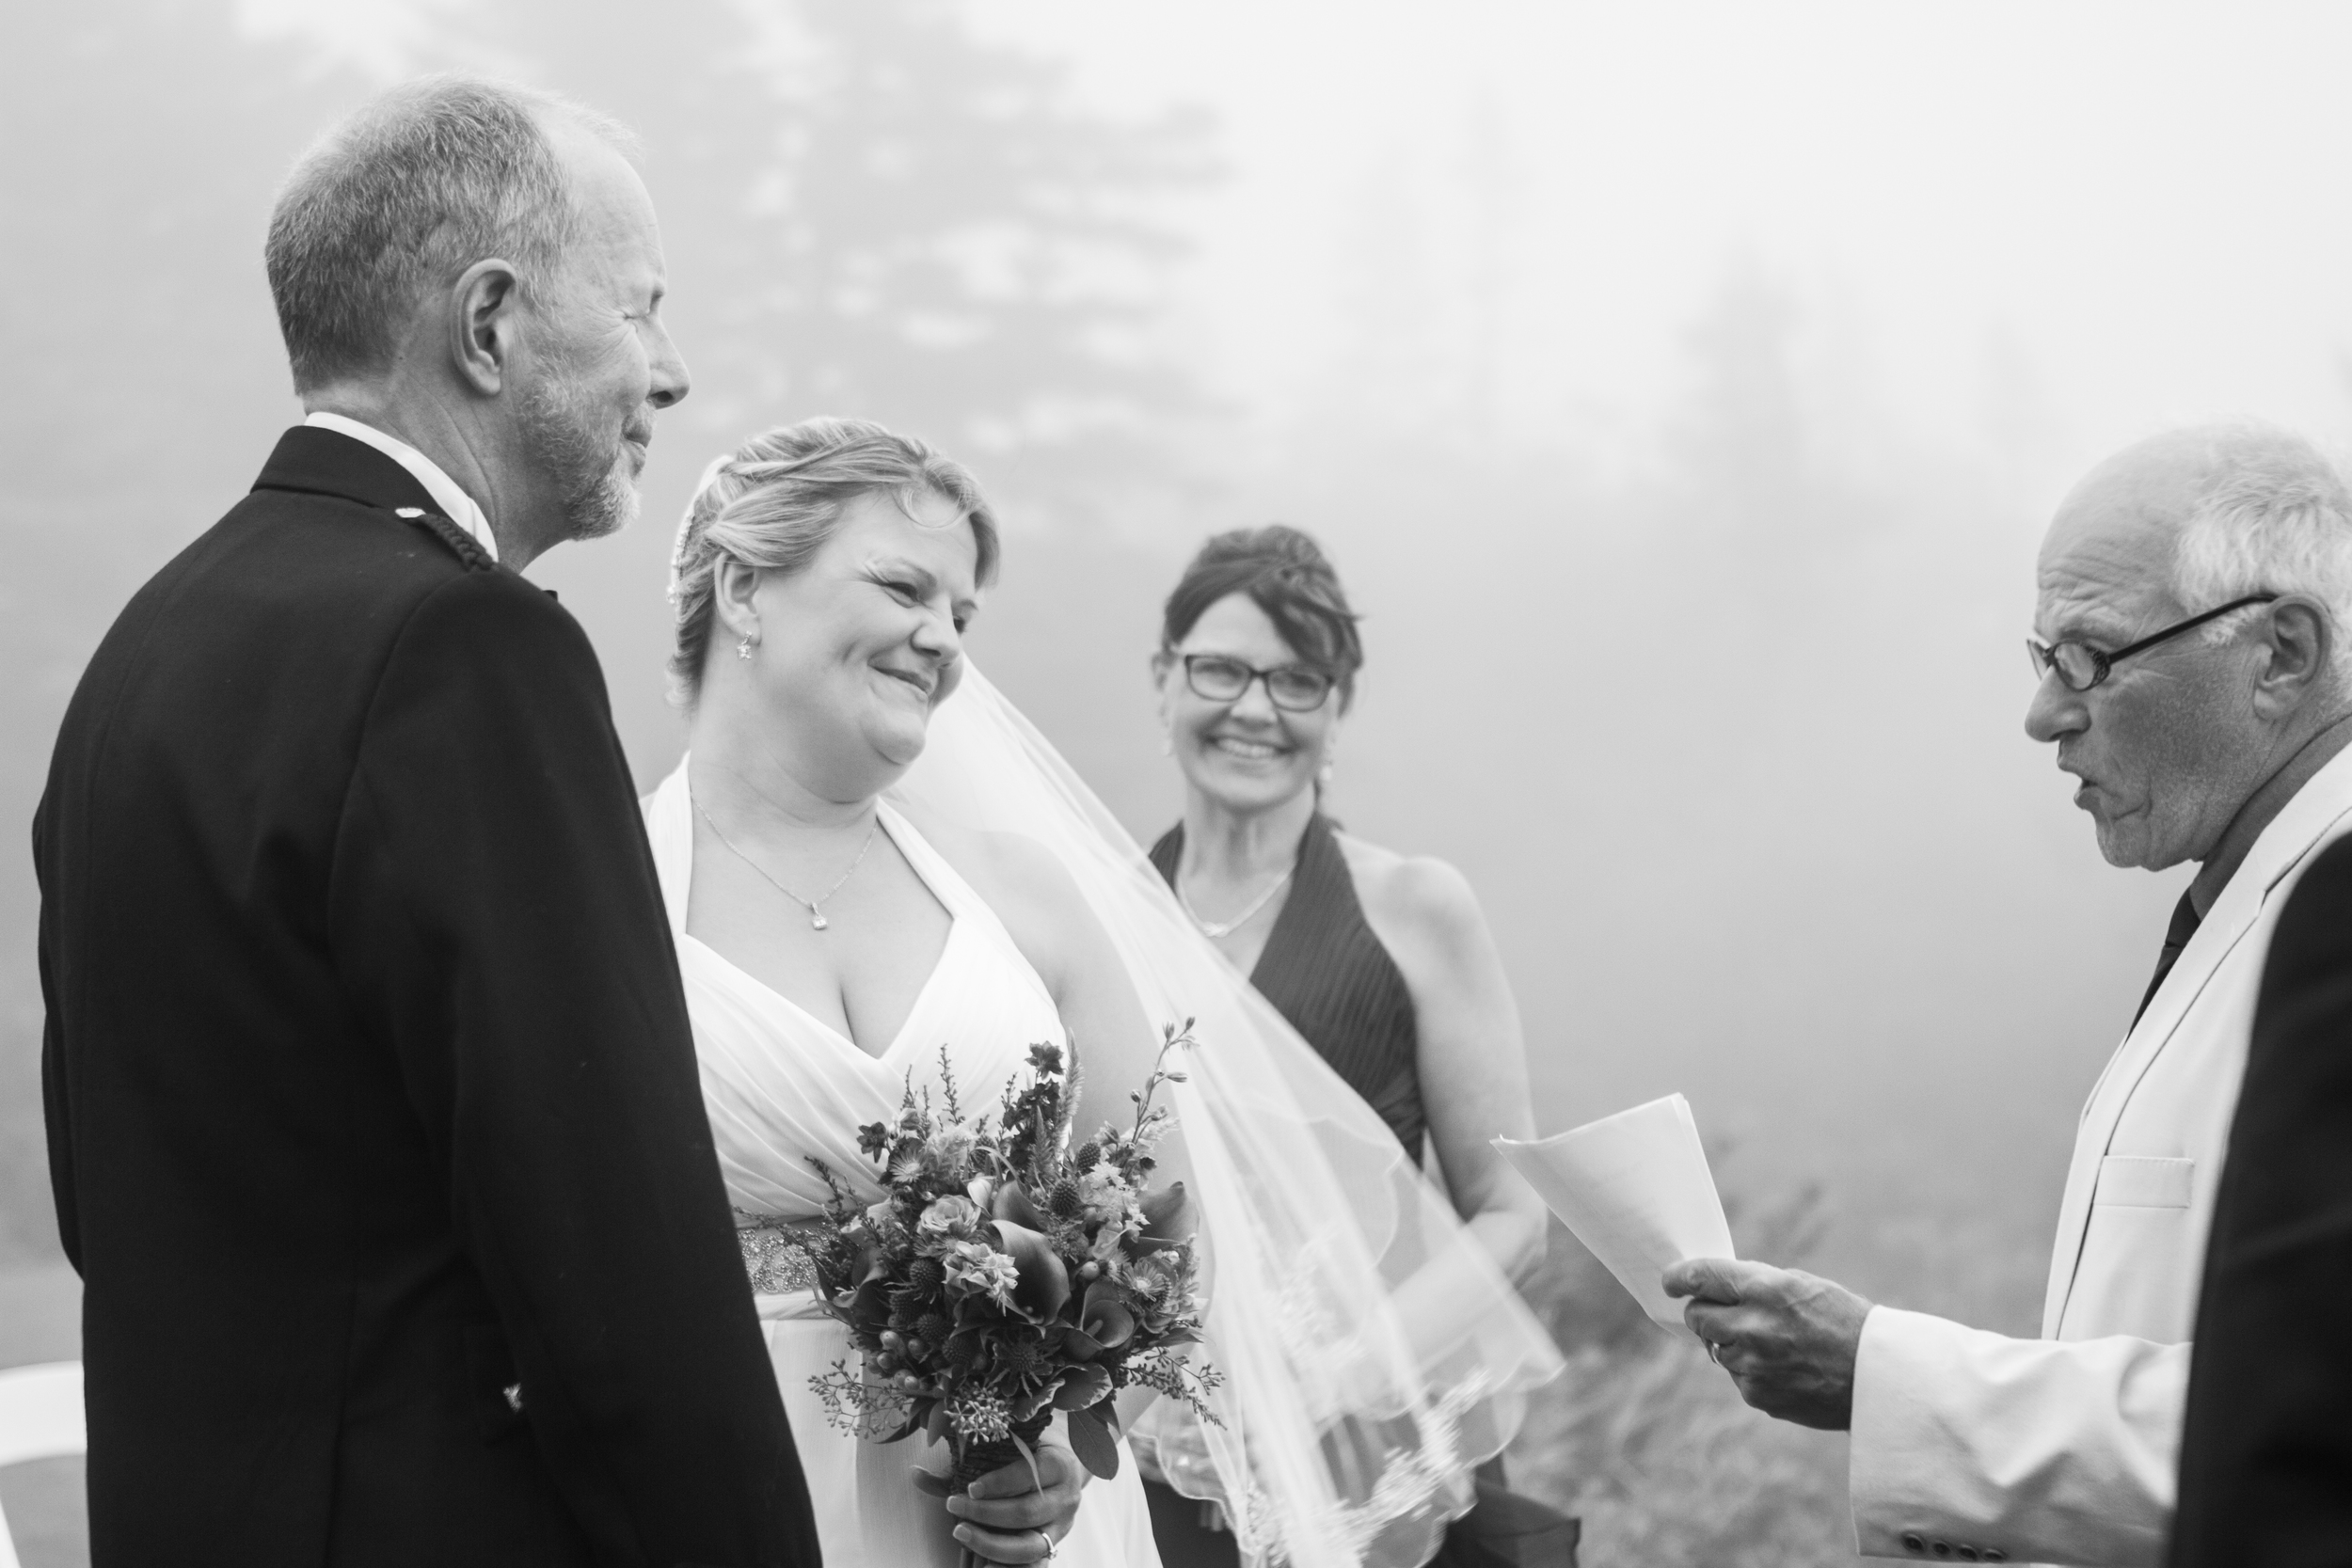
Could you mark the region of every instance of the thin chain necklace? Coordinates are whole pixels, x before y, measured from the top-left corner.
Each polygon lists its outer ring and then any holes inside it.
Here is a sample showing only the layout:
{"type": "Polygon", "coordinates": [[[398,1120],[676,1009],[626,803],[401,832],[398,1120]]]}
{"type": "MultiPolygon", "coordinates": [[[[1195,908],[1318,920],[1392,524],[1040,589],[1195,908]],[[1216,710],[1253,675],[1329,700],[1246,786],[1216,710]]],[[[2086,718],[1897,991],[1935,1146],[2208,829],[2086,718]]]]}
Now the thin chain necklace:
{"type": "Polygon", "coordinates": [[[1213,939],[1221,939],[1247,923],[1264,909],[1278,893],[1292,879],[1296,867],[1295,863],[1287,869],[1241,912],[1228,921],[1216,922],[1205,919],[1193,908],[1183,888],[1181,876],[1176,880],[1175,891],[1183,911],[1205,935],[1213,939]]]}
{"type": "Polygon", "coordinates": [[[813,930],[823,931],[829,928],[829,922],[818,907],[838,893],[859,867],[870,847],[879,827],[879,814],[869,823],[869,830],[855,858],[837,880],[818,899],[807,899],[786,887],[725,834],[700,801],[690,793],[690,800],[697,813],[723,845],[789,900],[806,907],[809,911],[813,930]]]}

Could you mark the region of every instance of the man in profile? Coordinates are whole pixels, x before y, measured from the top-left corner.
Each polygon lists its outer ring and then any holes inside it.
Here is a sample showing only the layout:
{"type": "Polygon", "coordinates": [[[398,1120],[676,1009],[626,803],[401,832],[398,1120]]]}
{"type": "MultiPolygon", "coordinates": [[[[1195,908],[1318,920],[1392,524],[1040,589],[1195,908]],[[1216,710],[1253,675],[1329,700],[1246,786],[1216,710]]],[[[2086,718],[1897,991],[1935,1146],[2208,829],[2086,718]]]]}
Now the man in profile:
{"type": "Polygon", "coordinates": [[[517,570],[553,544],[612,531],[628,518],[655,414],[687,394],[688,374],[660,321],[663,262],[651,206],[614,126],[553,98],[445,77],[405,87],[363,109],[298,166],[272,214],[266,261],[306,422],[283,436],[251,492],[137,593],[96,652],[66,714],[36,826],[50,1160],[63,1243],[84,1279],[90,1541],[95,1564],[817,1564],[808,1502],[755,1320],[715,1163],[667,924],[597,663],[578,624],[517,570]]]}
{"type": "Polygon", "coordinates": [[[1759,1264],[1696,1259],[1668,1271],[1669,1292],[1692,1298],[1686,1317],[1752,1404],[1784,1419],[1852,1432],[1851,1492],[1864,1555],[1960,1560],[2153,1566],[2165,1553],[2203,1252],[2270,935],[2299,873],[2352,823],[2352,495],[2323,455],[2291,432],[2230,422],[2144,440],[2098,467],[2060,505],[2042,549],[2030,736],[2054,744],[2110,863],[2155,870],[2195,862],[2137,1015],[2082,1112],[2053,1251],[2041,1339],[2016,1339],[1871,1304],[1828,1281],[1759,1264]]]}

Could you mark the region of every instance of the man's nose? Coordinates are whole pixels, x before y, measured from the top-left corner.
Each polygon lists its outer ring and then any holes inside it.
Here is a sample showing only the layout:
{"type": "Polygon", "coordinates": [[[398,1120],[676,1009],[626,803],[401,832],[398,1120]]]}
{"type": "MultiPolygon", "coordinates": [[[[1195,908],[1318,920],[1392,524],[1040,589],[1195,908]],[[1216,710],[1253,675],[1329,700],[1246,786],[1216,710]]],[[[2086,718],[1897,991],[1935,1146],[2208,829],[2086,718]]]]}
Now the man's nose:
{"type": "Polygon", "coordinates": [[[2054,670],[2044,674],[2032,698],[2024,721],[2026,735],[2036,742],[2050,743],[2088,728],[2089,717],[2083,694],[2068,689],[2054,670]]]}
{"type": "Polygon", "coordinates": [[[691,378],[689,369],[664,326],[656,323],[648,400],[658,409],[667,409],[684,399],[691,389],[691,378]]]}

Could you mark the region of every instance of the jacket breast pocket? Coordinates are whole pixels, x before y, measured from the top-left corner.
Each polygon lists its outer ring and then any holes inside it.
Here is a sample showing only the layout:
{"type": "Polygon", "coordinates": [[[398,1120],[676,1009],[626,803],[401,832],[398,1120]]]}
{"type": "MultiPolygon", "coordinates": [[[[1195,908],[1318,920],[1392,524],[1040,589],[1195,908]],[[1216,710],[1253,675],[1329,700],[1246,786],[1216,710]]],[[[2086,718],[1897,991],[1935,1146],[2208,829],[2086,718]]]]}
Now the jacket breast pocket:
{"type": "Polygon", "coordinates": [[[2189,1158],[2108,1155],[2102,1160],[2092,1200],[2094,1206],[2106,1207],[2186,1210],[2190,1204],[2196,1162],[2189,1158]]]}

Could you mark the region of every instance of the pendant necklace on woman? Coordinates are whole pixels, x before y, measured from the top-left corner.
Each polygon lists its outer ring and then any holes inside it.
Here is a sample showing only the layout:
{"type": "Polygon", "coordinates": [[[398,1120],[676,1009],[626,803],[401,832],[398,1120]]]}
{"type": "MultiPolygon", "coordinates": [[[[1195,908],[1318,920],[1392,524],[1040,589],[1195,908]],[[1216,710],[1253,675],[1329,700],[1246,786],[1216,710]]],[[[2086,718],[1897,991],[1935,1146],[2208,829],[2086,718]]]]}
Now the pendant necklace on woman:
{"type": "Polygon", "coordinates": [[[1183,888],[1181,877],[1176,879],[1175,892],[1182,909],[1204,935],[1214,940],[1222,939],[1247,923],[1263,910],[1279,891],[1291,880],[1295,869],[1295,862],[1287,869],[1241,912],[1229,920],[1218,922],[1203,918],[1192,906],[1183,888]]]}
{"type": "Polygon", "coordinates": [[[832,899],[858,869],[872,843],[879,826],[878,814],[869,823],[868,832],[856,856],[835,883],[817,899],[808,899],[787,888],[725,834],[700,801],[690,794],[694,809],[722,845],[788,899],[806,908],[811,917],[812,928],[820,932],[828,929],[830,923],[821,911],[820,905],[832,899]]]}

